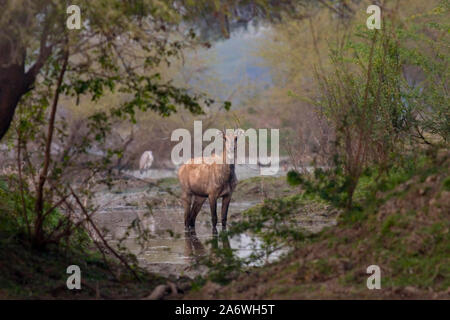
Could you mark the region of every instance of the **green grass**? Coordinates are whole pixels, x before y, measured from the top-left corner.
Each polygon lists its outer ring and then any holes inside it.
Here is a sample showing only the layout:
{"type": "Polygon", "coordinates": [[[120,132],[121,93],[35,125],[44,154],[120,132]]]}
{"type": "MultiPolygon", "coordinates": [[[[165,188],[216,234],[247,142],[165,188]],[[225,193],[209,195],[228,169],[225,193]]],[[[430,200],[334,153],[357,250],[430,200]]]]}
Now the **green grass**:
{"type": "MultiPolygon", "coordinates": [[[[56,244],[50,244],[43,248],[36,249],[32,247],[26,227],[20,195],[10,190],[6,181],[0,177],[0,298],[90,298],[95,297],[95,286],[99,286],[101,297],[140,297],[147,294],[155,286],[165,281],[162,277],[152,275],[138,268],[134,267],[136,273],[138,273],[142,281],[137,281],[133,276],[130,271],[109,257],[105,260],[99,252],[95,249],[87,233],[82,229],[76,230],[72,236],[56,244]],[[74,264],[81,268],[82,280],[82,290],[68,290],[65,285],[68,275],[66,271],[67,267],[74,264]],[[117,275],[113,276],[111,272],[117,275]]],[[[60,211],[54,209],[45,221],[44,231],[49,232],[65,217],[60,211]]],[[[34,221],[35,215],[33,210],[34,198],[28,194],[24,194],[27,213],[29,221],[34,221]]]]}
{"type": "Polygon", "coordinates": [[[165,282],[164,278],[136,270],[142,280],[137,282],[130,273],[111,259],[106,263],[98,252],[91,250],[87,250],[82,253],[75,250],[66,250],[62,251],[57,248],[49,248],[41,251],[33,250],[24,243],[10,234],[0,233],[0,284],[0,297],[25,299],[30,298],[90,298],[95,297],[95,293],[92,289],[98,285],[102,298],[131,296],[138,297],[145,296],[157,285],[165,282]],[[69,265],[77,265],[81,268],[82,290],[68,290],[65,285],[68,277],[66,270],[69,265]],[[109,271],[110,266],[117,276],[120,269],[119,281],[109,271]]]}
{"type": "Polygon", "coordinates": [[[443,184],[443,189],[446,191],[450,191],[450,177],[446,177],[448,178],[444,179],[443,184]]]}
{"type": "Polygon", "coordinates": [[[397,247],[392,248],[399,254],[392,264],[393,271],[397,276],[391,279],[392,285],[397,286],[408,286],[408,285],[426,288],[435,286],[439,290],[444,290],[450,287],[450,238],[448,232],[450,226],[450,222],[446,222],[437,222],[430,226],[419,229],[418,236],[422,238],[423,242],[418,249],[412,249],[404,239],[398,242],[397,247]]]}
{"type": "MultiPolygon", "coordinates": [[[[296,254],[290,255],[279,263],[283,268],[279,280],[273,282],[268,290],[269,294],[285,296],[296,291],[299,295],[309,283],[316,290],[320,291],[324,281],[335,278],[345,291],[354,292],[365,290],[365,268],[371,264],[379,264],[382,270],[382,287],[392,289],[409,286],[417,288],[423,292],[443,292],[450,287],[450,221],[445,213],[443,198],[440,194],[450,188],[450,179],[448,175],[448,161],[443,163],[427,156],[420,156],[405,160],[399,165],[391,168],[381,174],[374,168],[366,172],[359,181],[355,195],[356,206],[341,215],[337,226],[323,231],[313,237],[288,238],[291,243],[298,243],[296,254]],[[291,283],[286,289],[281,283],[290,283],[286,278],[301,280],[306,284],[299,287],[291,283]],[[441,209],[429,209],[432,198],[435,208],[441,209]],[[296,262],[295,257],[301,257],[301,263],[296,262]],[[423,200],[416,199],[423,196],[423,200]]],[[[265,235],[275,236],[278,225],[274,222],[300,215],[304,207],[312,204],[327,206],[319,194],[305,193],[286,196],[271,200],[248,210],[243,216],[252,217],[253,231],[265,239],[265,235]],[[270,228],[264,229],[262,221],[267,224],[273,223],[270,228]]],[[[262,268],[262,275],[265,269],[270,274],[271,266],[262,268]]],[[[285,237],[290,233],[284,233],[285,237]]]]}
{"type": "MultiPolygon", "coordinates": [[[[34,210],[35,203],[35,199],[31,193],[24,192],[23,197],[23,203],[21,194],[17,191],[9,189],[7,182],[4,178],[0,177],[0,232],[2,232],[19,235],[22,237],[29,237],[26,220],[28,220],[32,231],[33,229],[33,223],[36,219],[36,214],[34,210]]],[[[47,234],[51,233],[59,224],[65,225],[66,217],[56,208],[51,211],[44,220],[43,229],[47,234]]],[[[67,246],[69,241],[81,249],[91,244],[90,239],[86,232],[79,228],[73,232],[69,239],[66,238],[61,241],[62,246],[67,246]]],[[[52,208],[49,204],[44,203],[44,213],[52,208]]]]}
{"type": "Polygon", "coordinates": [[[166,177],[168,178],[163,178],[158,180],[158,186],[163,187],[169,187],[173,186],[178,185],[178,178],[172,177],[166,177]]]}

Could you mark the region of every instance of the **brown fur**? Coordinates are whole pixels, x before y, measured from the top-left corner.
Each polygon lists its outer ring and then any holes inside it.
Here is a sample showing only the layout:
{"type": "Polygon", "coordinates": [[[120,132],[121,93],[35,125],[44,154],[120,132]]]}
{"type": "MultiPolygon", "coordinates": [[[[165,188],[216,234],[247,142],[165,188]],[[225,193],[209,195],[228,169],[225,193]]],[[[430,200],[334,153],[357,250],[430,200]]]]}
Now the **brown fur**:
{"type": "MultiPolygon", "coordinates": [[[[236,136],[224,135],[225,145],[223,155],[215,155],[210,158],[203,158],[201,164],[195,164],[193,158],[179,168],[178,176],[182,190],[182,199],[184,207],[184,213],[185,227],[191,229],[195,229],[195,220],[204,202],[208,199],[210,204],[213,232],[216,232],[217,218],[217,199],[222,197],[222,207],[221,216],[222,228],[226,230],[227,215],[228,209],[232,194],[237,184],[237,180],[234,168],[234,164],[226,164],[227,149],[231,146],[231,142],[234,138],[234,149],[236,149],[236,136]],[[221,159],[223,164],[219,163],[221,159]],[[191,207],[192,199],[193,203],[191,207]]],[[[236,151],[233,156],[236,157],[236,151]]]]}

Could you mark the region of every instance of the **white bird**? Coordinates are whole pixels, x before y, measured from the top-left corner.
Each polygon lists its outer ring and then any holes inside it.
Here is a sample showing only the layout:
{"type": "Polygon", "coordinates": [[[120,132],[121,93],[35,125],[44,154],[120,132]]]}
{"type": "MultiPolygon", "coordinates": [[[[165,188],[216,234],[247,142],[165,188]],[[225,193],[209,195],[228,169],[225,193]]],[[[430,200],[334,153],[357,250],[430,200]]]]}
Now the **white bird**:
{"type": "Polygon", "coordinates": [[[154,158],[152,152],[153,151],[145,151],[142,155],[140,159],[139,167],[141,175],[144,172],[142,171],[148,170],[151,166],[153,162],[154,158]]]}

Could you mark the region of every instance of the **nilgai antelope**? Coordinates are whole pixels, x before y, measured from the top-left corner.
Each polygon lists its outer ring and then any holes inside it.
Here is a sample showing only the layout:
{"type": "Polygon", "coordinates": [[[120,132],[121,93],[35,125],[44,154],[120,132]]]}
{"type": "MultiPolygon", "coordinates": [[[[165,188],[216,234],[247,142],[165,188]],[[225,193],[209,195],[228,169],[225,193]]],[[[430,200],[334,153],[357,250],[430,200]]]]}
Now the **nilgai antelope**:
{"type": "Polygon", "coordinates": [[[232,194],[237,184],[237,180],[235,172],[237,138],[241,131],[235,131],[226,133],[222,132],[224,143],[223,153],[220,155],[214,155],[207,158],[205,157],[196,163],[196,159],[191,159],[179,168],[178,175],[182,190],[182,199],[184,207],[184,215],[185,229],[194,231],[196,218],[204,202],[208,199],[210,205],[213,233],[217,233],[216,224],[217,226],[217,199],[222,197],[221,219],[222,225],[222,229],[226,230],[228,208],[230,203],[232,194]]]}
{"type": "Polygon", "coordinates": [[[141,175],[145,170],[151,169],[150,168],[154,160],[154,158],[152,152],[153,151],[145,151],[141,156],[139,166],[140,171],[141,175]]]}

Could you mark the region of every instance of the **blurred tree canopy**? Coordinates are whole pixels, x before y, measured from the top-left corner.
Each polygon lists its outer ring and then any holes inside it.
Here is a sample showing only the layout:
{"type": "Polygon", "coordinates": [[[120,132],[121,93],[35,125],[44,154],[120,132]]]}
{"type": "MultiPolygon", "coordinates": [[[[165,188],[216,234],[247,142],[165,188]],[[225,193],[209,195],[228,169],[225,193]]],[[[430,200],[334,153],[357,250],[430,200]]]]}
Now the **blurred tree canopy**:
{"type": "MultiPolygon", "coordinates": [[[[65,94],[78,97],[88,93],[95,101],[107,90],[118,89],[129,94],[130,99],[111,111],[116,115],[129,115],[133,121],[136,108],[145,111],[149,109],[166,116],[174,112],[177,106],[182,106],[194,113],[202,113],[200,99],[209,106],[213,101],[203,96],[175,86],[169,82],[163,82],[159,74],[152,71],[162,62],[181,55],[184,48],[201,44],[209,46],[205,41],[229,37],[232,29],[244,26],[259,19],[278,20],[286,13],[297,14],[310,0],[297,1],[289,0],[276,1],[270,0],[204,0],[198,1],[186,0],[168,1],[134,0],[130,1],[116,0],[81,0],[76,3],[81,9],[81,30],[69,30],[66,26],[68,1],[56,0],[0,0],[2,11],[0,18],[0,139],[5,135],[12,121],[17,105],[24,95],[40,84],[51,87],[56,80],[62,60],[67,56],[68,63],[62,88],[65,94]],[[198,40],[194,33],[198,33],[202,36],[198,40]]],[[[338,13],[346,6],[338,4],[346,1],[318,1],[338,13]]]]}
{"type": "Polygon", "coordinates": [[[64,1],[43,0],[39,1],[21,1],[2,0],[0,4],[3,10],[0,20],[0,127],[0,138],[3,137],[9,127],[17,105],[22,96],[38,85],[51,87],[56,79],[65,56],[68,62],[64,83],[62,87],[65,94],[78,97],[84,94],[90,94],[93,100],[97,100],[104,92],[106,88],[112,90],[119,85],[121,90],[132,93],[131,98],[119,108],[113,111],[117,114],[126,113],[133,117],[135,107],[154,110],[164,114],[169,114],[175,110],[175,104],[184,106],[193,112],[202,112],[197,96],[189,95],[185,90],[177,88],[168,83],[161,83],[157,74],[150,74],[149,70],[166,58],[177,54],[194,36],[184,34],[176,35],[177,13],[169,7],[168,2],[138,1],[80,1],[82,28],[78,30],[69,30],[66,26],[68,4],[64,1]]]}

